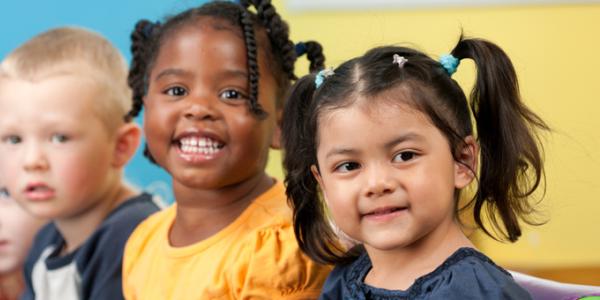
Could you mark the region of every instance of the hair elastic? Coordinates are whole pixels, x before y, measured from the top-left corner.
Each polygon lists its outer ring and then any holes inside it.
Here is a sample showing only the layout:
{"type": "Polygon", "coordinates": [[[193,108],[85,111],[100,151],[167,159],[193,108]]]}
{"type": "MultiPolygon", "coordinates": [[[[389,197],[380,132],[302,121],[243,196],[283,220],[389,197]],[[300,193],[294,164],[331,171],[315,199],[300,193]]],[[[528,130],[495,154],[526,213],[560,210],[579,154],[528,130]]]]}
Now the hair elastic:
{"type": "Polygon", "coordinates": [[[455,73],[460,62],[460,60],[455,57],[451,54],[445,54],[440,57],[439,61],[443,68],[444,68],[448,75],[451,75],[455,73]]]}
{"type": "Polygon", "coordinates": [[[142,30],[143,35],[148,38],[151,37],[153,32],[155,28],[159,27],[162,24],[158,21],[156,22],[151,22],[145,25],[143,29],[142,30]]]}
{"type": "Polygon", "coordinates": [[[328,69],[324,69],[318,72],[315,78],[315,84],[316,88],[318,88],[322,85],[326,78],[335,74],[332,68],[326,68],[328,69]]]}
{"type": "Polygon", "coordinates": [[[393,64],[398,64],[399,69],[400,68],[404,68],[403,67],[408,60],[404,57],[397,54],[394,54],[393,57],[393,64]]]}
{"type": "Polygon", "coordinates": [[[295,44],[295,51],[297,56],[299,57],[303,55],[307,52],[307,48],[305,43],[303,42],[299,42],[295,44]]]}

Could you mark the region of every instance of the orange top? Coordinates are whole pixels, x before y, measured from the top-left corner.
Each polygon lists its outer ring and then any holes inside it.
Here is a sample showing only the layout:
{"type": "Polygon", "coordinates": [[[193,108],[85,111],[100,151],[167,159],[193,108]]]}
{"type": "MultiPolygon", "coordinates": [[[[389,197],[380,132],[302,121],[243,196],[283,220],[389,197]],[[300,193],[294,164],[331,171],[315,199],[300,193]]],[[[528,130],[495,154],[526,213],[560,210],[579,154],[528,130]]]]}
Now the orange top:
{"type": "Polygon", "coordinates": [[[278,183],[257,198],[235,221],[213,236],[190,246],[176,248],[169,245],[168,234],[176,214],[176,204],[152,216],[137,227],[127,243],[124,256],[123,277],[123,291],[126,299],[160,300],[175,299],[316,299],[331,267],[314,263],[298,249],[293,230],[291,209],[287,205],[283,184],[278,183]]]}

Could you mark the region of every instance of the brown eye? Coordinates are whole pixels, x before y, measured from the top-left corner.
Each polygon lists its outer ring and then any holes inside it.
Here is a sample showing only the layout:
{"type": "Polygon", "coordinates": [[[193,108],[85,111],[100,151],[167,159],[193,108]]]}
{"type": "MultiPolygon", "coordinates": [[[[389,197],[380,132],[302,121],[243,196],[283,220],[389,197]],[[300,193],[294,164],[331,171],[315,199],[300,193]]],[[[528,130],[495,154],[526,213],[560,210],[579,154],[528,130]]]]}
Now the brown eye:
{"type": "Polygon", "coordinates": [[[179,97],[187,95],[187,92],[185,88],[179,86],[175,86],[169,88],[164,91],[165,94],[171,96],[179,97]]]}
{"type": "Polygon", "coordinates": [[[416,153],[411,151],[403,151],[405,152],[398,153],[393,159],[394,162],[404,162],[413,159],[416,155],[416,153]]]}

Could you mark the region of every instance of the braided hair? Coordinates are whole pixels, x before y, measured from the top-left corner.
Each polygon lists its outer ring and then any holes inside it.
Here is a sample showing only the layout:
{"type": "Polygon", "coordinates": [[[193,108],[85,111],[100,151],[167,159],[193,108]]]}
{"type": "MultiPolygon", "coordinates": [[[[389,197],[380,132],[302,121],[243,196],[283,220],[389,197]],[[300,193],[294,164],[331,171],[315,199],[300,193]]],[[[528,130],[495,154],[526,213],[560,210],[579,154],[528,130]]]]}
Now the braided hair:
{"type": "MultiPolygon", "coordinates": [[[[298,79],[294,73],[294,64],[299,56],[306,54],[310,62],[309,72],[314,72],[324,68],[324,57],[321,45],[314,41],[299,44],[298,48],[289,38],[289,27],[277,12],[270,0],[241,0],[239,4],[230,2],[222,1],[209,2],[199,7],[189,9],[181,13],[166,19],[164,23],[155,23],[148,20],[141,20],[137,22],[131,36],[131,45],[132,59],[128,78],[128,82],[133,92],[133,105],[126,118],[132,118],[138,116],[143,107],[143,99],[148,89],[148,78],[162,45],[167,38],[180,29],[206,16],[223,19],[240,28],[243,35],[247,53],[248,85],[249,92],[248,103],[249,111],[258,118],[262,118],[266,116],[258,101],[259,80],[260,76],[258,65],[258,46],[264,47],[269,67],[277,84],[277,105],[281,107],[284,98],[293,80],[298,79]],[[266,44],[257,43],[256,30],[264,30],[269,40],[266,44]],[[254,7],[256,12],[249,11],[250,7],[254,7]]],[[[154,162],[146,146],[144,155],[154,162]]]]}

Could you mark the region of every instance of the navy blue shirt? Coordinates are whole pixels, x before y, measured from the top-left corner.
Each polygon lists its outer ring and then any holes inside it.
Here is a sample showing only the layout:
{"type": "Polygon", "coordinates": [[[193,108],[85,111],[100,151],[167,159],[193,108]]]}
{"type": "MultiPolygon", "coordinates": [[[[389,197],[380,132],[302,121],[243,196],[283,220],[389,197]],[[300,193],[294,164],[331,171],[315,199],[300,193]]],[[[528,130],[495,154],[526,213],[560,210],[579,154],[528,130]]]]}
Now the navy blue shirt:
{"type": "Polygon", "coordinates": [[[532,299],[527,291],[519,286],[508,272],[495,264],[488,257],[472,248],[460,248],[441,265],[430,273],[419,278],[406,290],[389,290],[373,287],[364,283],[364,279],[372,266],[371,262],[367,254],[363,254],[351,264],[336,267],[326,280],[319,299],[325,300],[342,299],[365,300],[411,299],[442,299],[446,300],[483,299],[489,300],[498,299],[532,299]]]}
{"type": "Polygon", "coordinates": [[[25,264],[26,290],[21,300],[46,299],[74,300],[83,299],[123,299],[121,279],[122,258],[126,241],[137,225],[151,214],[161,210],[149,194],[142,194],[124,202],[112,211],[88,239],[76,250],[66,255],[60,256],[61,250],[66,242],[54,223],[49,223],[40,230],[35,239],[25,264]]]}

